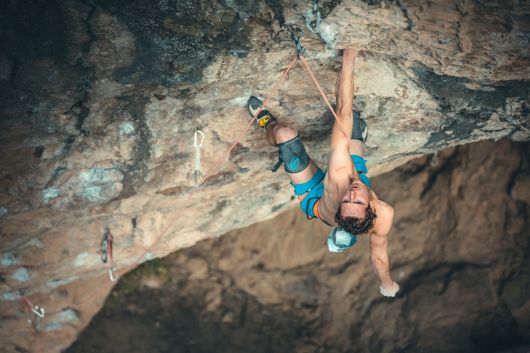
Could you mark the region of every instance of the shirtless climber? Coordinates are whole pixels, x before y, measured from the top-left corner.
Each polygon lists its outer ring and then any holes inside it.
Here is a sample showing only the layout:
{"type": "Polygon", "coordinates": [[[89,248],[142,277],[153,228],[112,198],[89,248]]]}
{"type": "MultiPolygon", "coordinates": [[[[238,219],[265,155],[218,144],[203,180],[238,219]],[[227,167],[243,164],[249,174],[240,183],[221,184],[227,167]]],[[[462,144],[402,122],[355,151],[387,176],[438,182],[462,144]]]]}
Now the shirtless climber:
{"type": "MultiPolygon", "coordinates": [[[[393,298],[399,289],[398,284],[392,280],[389,268],[388,247],[388,235],[392,227],[394,212],[392,207],[379,199],[372,189],[365,164],[363,143],[367,134],[367,125],[357,112],[353,112],[353,72],[356,52],[352,49],[344,49],[342,67],[338,77],[336,99],[336,111],[340,124],[333,124],[329,156],[328,172],[324,173],[309,157],[297,131],[280,123],[269,111],[263,110],[259,113],[256,120],[259,127],[265,129],[267,138],[270,143],[279,147],[280,160],[273,170],[277,169],[283,163],[294,187],[294,191],[300,202],[300,206],[309,219],[318,218],[328,225],[335,228],[328,237],[327,244],[330,252],[341,252],[354,245],[357,239],[357,235],[368,234],[370,238],[371,261],[373,269],[380,282],[380,294],[393,298]]],[[[252,96],[249,100],[249,110],[253,116],[263,104],[258,98],[252,96]]]]}

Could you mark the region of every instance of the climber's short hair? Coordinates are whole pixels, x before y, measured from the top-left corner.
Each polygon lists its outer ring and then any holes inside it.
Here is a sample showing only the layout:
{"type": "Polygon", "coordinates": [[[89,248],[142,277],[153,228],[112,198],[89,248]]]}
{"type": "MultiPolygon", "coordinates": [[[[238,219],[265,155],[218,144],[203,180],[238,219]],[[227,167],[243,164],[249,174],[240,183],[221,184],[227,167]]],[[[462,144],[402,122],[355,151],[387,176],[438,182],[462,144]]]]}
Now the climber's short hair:
{"type": "Polygon", "coordinates": [[[366,214],[364,218],[350,217],[352,216],[344,217],[341,216],[340,207],[335,216],[335,220],[339,226],[349,233],[353,235],[359,235],[367,233],[373,228],[375,224],[375,220],[377,216],[374,210],[368,205],[366,209],[366,214]]]}

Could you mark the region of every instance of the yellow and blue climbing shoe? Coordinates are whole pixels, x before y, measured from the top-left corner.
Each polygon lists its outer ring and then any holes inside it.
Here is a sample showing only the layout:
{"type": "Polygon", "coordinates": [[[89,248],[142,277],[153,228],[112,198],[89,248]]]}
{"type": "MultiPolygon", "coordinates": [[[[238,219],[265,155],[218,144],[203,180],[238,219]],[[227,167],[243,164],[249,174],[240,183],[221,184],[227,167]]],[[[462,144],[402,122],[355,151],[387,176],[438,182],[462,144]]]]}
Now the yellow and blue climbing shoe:
{"type": "MultiPolygon", "coordinates": [[[[268,110],[264,109],[259,112],[256,118],[256,123],[257,127],[265,129],[272,122],[277,120],[268,110]]],[[[251,96],[248,101],[248,107],[250,112],[253,117],[259,109],[260,109],[262,105],[262,100],[257,97],[251,96]]]]}

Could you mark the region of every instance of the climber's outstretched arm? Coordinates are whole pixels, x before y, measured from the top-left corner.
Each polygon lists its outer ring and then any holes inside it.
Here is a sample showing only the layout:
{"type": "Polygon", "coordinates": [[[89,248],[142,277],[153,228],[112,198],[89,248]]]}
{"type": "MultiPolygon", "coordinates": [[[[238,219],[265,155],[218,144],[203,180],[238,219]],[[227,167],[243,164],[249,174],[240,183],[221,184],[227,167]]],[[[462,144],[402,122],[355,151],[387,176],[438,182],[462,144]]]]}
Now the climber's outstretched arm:
{"type": "Polygon", "coordinates": [[[370,235],[370,256],[372,267],[379,280],[381,294],[392,297],[396,294],[400,287],[392,280],[390,273],[390,265],[388,253],[388,244],[389,234],[393,223],[394,211],[392,207],[381,201],[380,205],[377,209],[379,221],[374,230],[370,235]]]}
{"type": "Polygon", "coordinates": [[[336,111],[338,120],[333,123],[328,162],[328,171],[324,180],[324,193],[319,207],[321,218],[327,223],[331,225],[335,225],[335,216],[340,206],[342,197],[351,185],[353,179],[359,179],[358,173],[353,166],[352,160],[349,152],[352,130],[353,83],[353,75],[355,56],[355,51],[352,49],[345,49],[343,53],[343,61],[341,69],[338,75],[336,97],[337,107],[336,111]]]}
{"type": "Polygon", "coordinates": [[[336,111],[339,122],[334,122],[332,130],[331,149],[338,144],[344,144],[349,145],[350,139],[352,132],[352,118],[353,96],[354,91],[353,84],[354,74],[355,52],[353,49],[349,48],[343,50],[343,58],[341,70],[337,78],[336,97],[336,111]]]}
{"type": "MultiPolygon", "coordinates": [[[[352,49],[344,49],[342,66],[337,78],[336,107],[336,111],[338,120],[333,123],[329,157],[329,166],[328,170],[331,177],[335,178],[345,173],[347,177],[352,177],[358,180],[358,175],[352,163],[350,155],[350,146],[353,141],[351,140],[352,130],[353,83],[355,56],[355,51],[352,49]]],[[[362,143],[358,143],[362,148],[362,143]]]]}
{"type": "Polygon", "coordinates": [[[386,287],[390,287],[393,282],[390,275],[390,270],[388,252],[388,237],[375,234],[370,235],[370,243],[371,259],[372,267],[380,282],[380,285],[386,287]]]}

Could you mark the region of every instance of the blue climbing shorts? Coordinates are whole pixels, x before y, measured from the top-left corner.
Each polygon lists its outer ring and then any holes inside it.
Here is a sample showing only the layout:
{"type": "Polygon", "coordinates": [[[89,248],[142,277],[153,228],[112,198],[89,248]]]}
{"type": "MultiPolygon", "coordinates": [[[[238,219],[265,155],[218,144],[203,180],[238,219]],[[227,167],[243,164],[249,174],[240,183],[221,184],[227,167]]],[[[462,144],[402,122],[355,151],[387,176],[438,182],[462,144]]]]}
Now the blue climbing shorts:
{"type": "MultiPolygon", "coordinates": [[[[293,184],[295,194],[298,198],[300,202],[300,207],[309,219],[311,219],[319,217],[318,212],[318,204],[324,192],[324,181],[325,173],[319,167],[317,171],[310,180],[302,184],[293,184]]],[[[371,188],[371,184],[370,180],[366,174],[368,172],[365,159],[357,155],[351,155],[351,158],[362,182],[366,185],[371,188]]]]}

